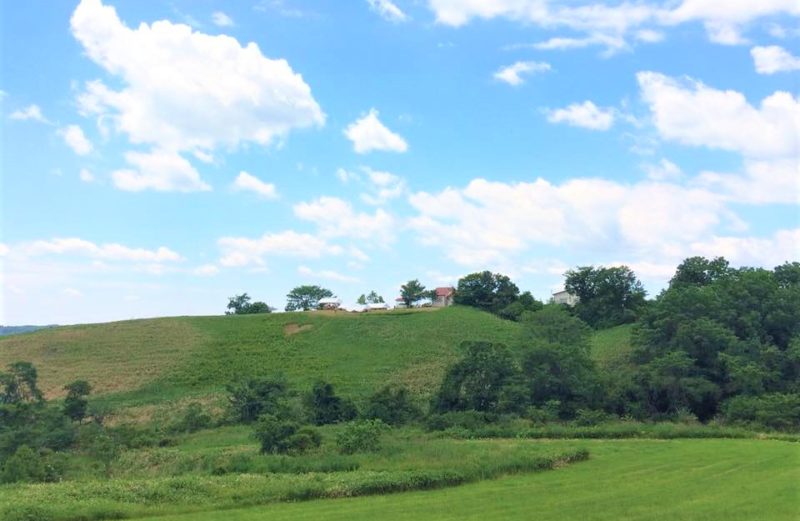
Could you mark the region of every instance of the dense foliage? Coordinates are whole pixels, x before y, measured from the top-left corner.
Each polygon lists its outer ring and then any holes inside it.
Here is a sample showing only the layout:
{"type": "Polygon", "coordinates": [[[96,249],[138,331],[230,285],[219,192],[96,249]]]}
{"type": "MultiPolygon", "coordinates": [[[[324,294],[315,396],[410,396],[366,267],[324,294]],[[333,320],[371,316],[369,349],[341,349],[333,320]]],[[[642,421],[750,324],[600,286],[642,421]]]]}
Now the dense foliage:
{"type": "Polygon", "coordinates": [[[471,273],[459,279],[454,299],[456,304],[474,307],[500,316],[510,320],[517,320],[526,311],[535,311],[542,308],[542,303],[536,300],[529,291],[521,294],[519,288],[505,275],[488,271],[471,273]]]}
{"type": "Polygon", "coordinates": [[[226,314],[248,314],[271,313],[271,308],[266,303],[259,301],[251,302],[251,297],[246,293],[229,298],[226,314]]]}
{"type": "Polygon", "coordinates": [[[286,296],[287,302],[285,309],[287,311],[307,311],[318,308],[319,300],[335,296],[331,290],[314,285],[303,285],[295,288],[286,296]]]}
{"type": "Polygon", "coordinates": [[[634,273],[627,266],[615,267],[599,267],[585,266],[566,272],[565,288],[569,293],[578,297],[579,301],[574,307],[574,312],[584,321],[593,327],[604,328],[635,321],[644,307],[646,292],[634,273]]]}

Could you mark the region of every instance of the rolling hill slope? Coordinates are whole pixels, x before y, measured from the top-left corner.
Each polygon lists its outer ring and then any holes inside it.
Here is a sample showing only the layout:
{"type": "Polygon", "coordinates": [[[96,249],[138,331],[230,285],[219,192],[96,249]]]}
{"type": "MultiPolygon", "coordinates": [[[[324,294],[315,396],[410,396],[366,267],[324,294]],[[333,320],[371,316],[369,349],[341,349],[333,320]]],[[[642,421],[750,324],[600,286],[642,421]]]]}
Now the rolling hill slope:
{"type": "Polygon", "coordinates": [[[465,340],[489,340],[515,344],[519,325],[473,309],[454,307],[435,311],[400,311],[362,315],[323,312],[238,316],[178,317],[63,327],[0,339],[0,367],[18,360],[32,361],[39,370],[40,386],[50,398],[62,396],[65,383],[84,378],[94,385],[95,394],[105,395],[118,405],[139,405],[219,392],[228,384],[244,377],[283,372],[296,387],[304,387],[320,377],[329,380],[344,394],[360,399],[386,383],[403,383],[423,395],[429,394],[438,383],[445,367],[458,356],[458,345],[465,340]]]}

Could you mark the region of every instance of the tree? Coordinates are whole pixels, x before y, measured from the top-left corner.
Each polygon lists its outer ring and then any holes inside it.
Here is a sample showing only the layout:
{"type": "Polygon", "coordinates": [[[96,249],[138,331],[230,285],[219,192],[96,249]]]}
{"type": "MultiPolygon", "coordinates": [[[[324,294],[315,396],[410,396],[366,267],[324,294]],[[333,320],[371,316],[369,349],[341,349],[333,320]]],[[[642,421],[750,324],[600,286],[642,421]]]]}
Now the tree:
{"type": "Polygon", "coordinates": [[[282,415],[287,409],[286,401],[288,392],[288,387],[285,377],[278,375],[256,379],[250,379],[236,386],[228,386],[230,412],[235,420],[244,423],[249,423],[254,421],[262,414],[282,415]]]}
{"type": "Polygon", "coordinates": [[[466,352],[464,357],[449,368],[439,390],[434,398],[434,408],[440,412],[463,410],[473,410],[487,412],[498,412],[504,388],[518,372],[516,364],[510,352],[505,345],[486,342],[463,342],[461,346],[466,352]]]}
{"type": "Polygon", "coordinates": [[[718,257],[712,260],[700,256],[696,256],[685,259],[677,268],[676,273],[669,282],[670,287],[678,287],[691,285],[696,286],[705,286],[731,273],[728,261],[722,257],[718,257]]]}
{"type": "Polygon", "coordinates": [[[306,426],[302,427],[294,421],[282,419],[270,414],[265,414],[260,417],[255,425],[254,436],[260,443],[262,453],[271,453],[276,454],[287,453],[298,454],[321,445],[321,437],[315,429],[306,426]]]}
{"type": "Polygon", "coordinates": [[[588,324],[596,328],[605,328],[635,321],[645,304],[646,292],[632,270],[625,266],[615,267],[601,267],[585,266],[566,272],[565,290],[581,299],[574,308],[575,313],[588,324]]]}
{"type": "Polygon", "coordinates": [[[271,309],[266,303],[259,301],[251,302],[251,297],[246,293],[229,298],[226,314],[247,314],[270,313],[271,309]]]}
{"type": "Polygon", "coordinates": [[[394,385],[387,385],[372,395],[369,399],[365,410],[363,416],[369,419],[379,419],[389,425],[401,425],[417,417],[421,414],[419,409],[415,406],[411,399],[410,393],[407,387],[394,385]]]}
{"type": "Polygon", "coordinates": [[[594,364],[590,356],[591,328],[581,320],[571,315],[559,306],[549,305],[537,312],[524,314],[520,321],[523,327],[523,341],[526,345],[521,364],[522,375],[528,385],[530,403],[535,406],[544,406],[550,402],[558,402],[558,414],[565,418],[573,417],[579,408],[594,408],[600,401],[599,384],[594,364]]]}
{"type": "Polygon", "coordinates": [[[520,295],[519,288],[506,276],[498,273],[492,274],[489,270],[470,274],[459,279],[454,299],[454,303],[473,307],[496,314],[518,300],[520,295]]]}
{"type": "Polygon", "coordinates": [[[543,303],[535,299],[529,291],[526,291],[519,296],[519,298],[498,312],[499,317],[509,320],[517,321],[527,312],[532,312],[540,310],[543,308],[543,303]]]}
{"type": "Polygon", "coordinates": [[[285,309],[287,311],[295,311],[299,310],[306,311],[317,308],[320,299],[332,297],[335,295],[329,290],[316,285],[303,285],[295,288],[286,296],[287,302],[285,309]]]}
{"type": "Polygon", "coordinates": [[[38,374],[34,365],[30,362],[18,361],[9,365],[7,373],[0,373],[0,385],[3,389],[0,393],[0,403],[10,404],[29,403],[39,403],[43,402],[43,395],[37,386],[38,374]]]}
{"type": "Polygon", "coordinates": [[[421,285],[418,279],[414,279],[401,286],[401,297],[404,303],[408,307],[412,307],[417,302],[426,296],[425,286],[421,285]]]}
{"type": "Polygon", "coordinates": [[[336,395],[332,384],[324,381],[318,381],[313,386],[311,391],[305,398],[305,404],[311,415],[314,425],[323,425],[353,420],[357,415],[357,410],[352,402],[336,395]]]}
{"type": "Polygon", "coordinates": [[[86,397],[90,394],[92,387],[86,380],[77,380],[64,387],[67,392],[64,402],[64,413],[74,421],[82,422],[86,415],[88,405],[88,401],[86,397]]]}
{"type": "Polygon", "coordinates": [[[357,303],[361,305],[374,304],[385,303],[384,298],[378,294],[373,290],[367,295],[363,294],[358,298],[357,303]]]}

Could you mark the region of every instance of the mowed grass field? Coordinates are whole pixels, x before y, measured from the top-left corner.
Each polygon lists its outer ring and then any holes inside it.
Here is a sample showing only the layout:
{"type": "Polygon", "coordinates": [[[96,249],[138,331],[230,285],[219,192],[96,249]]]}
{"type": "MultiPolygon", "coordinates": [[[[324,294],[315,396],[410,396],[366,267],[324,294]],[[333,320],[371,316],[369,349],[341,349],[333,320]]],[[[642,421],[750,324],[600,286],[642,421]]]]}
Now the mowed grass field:
{"type": "MultiPolygon", "coordinates": [[[[355,498],[312,501],[243,509],[149,518],[152,521],[176,521],[339,520],[526,520],[549,521],[583,520],[744,521],[795,521],[800,518],[800,444],[775,441],[751,440],[616,440],[583,442],[590,452],[590,459],[555,471],[511,476],[447,489],[355,498]]],[[[555,449],[572,447],[576,441],[531,442],[547,444],[555,449]]]]}

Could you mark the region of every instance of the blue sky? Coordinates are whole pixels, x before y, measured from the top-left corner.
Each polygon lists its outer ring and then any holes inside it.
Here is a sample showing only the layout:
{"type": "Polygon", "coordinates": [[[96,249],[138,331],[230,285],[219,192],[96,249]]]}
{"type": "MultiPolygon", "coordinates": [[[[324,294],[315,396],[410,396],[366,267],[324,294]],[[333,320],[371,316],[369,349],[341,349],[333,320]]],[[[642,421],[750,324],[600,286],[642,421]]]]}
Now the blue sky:
{"type": "Polygon", "coordinates": [[[222,313],[229,296],[243,292],[282,309],[289,289],[304,283],[328,286],[348,304],[370,289],[394,299],[400,284],[414,277],[429,287],[454,284],[461,275],[483,269],[503,272],[542,300],[561,285],[564,270],[580,265],[629,265],[655,295],[683,257],[725,255],[733,264],[771,267],[800,256],[800,7],[795,0],[734,1],[684,0],[621,3],[598,0],[354,0],[342,3],[287,0],[137,2],[133,0],[32,1],[3,3],[0,114],[2,118],[2,207],[0,324],[79,323],[154,316],[222,313]]]}

